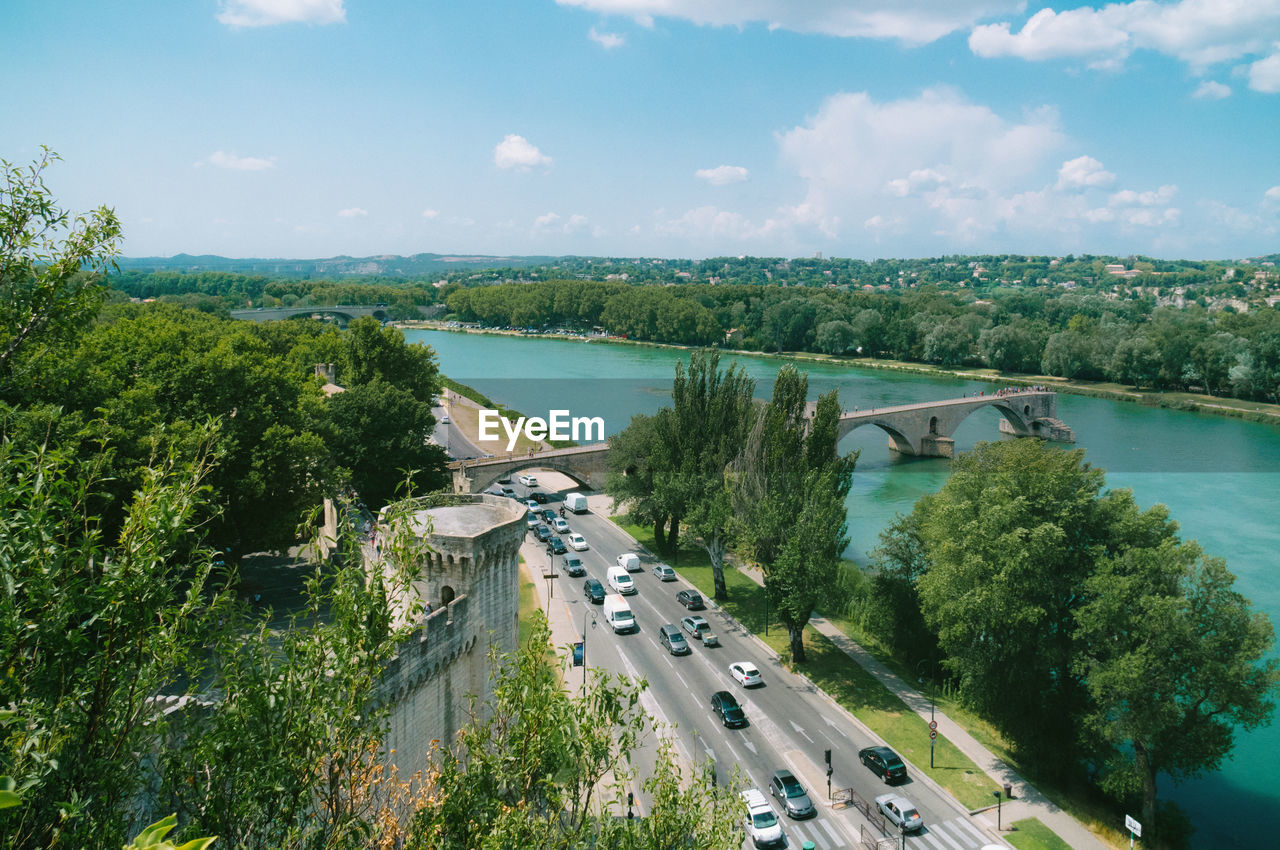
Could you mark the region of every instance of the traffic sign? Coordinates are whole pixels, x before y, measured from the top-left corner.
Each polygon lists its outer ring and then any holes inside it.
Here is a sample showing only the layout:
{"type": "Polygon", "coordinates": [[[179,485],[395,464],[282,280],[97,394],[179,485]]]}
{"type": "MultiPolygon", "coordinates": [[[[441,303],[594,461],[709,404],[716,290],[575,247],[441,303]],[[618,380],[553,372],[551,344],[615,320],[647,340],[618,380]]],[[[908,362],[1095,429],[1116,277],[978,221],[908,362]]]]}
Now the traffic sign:
{"type": "Polygon", "coordinates": [[[937,738],[937,731],[935,730],[931,730],[930,732],[930,736],[931,740],[933,740],[937,738]]]}
{"type": "Polygon", "coordinates": [[[1134,836],[1141,837],[1142,833],[1142,829],[1141,824],[1132,817],[1126,814],[1125,819],[1125,826],[1134,836]]]}
{"type": "Polygon", "coordinates": [[[931,720],[929,724],[929,728],[936,731],[938,725],[936,720],[931,720]]]}

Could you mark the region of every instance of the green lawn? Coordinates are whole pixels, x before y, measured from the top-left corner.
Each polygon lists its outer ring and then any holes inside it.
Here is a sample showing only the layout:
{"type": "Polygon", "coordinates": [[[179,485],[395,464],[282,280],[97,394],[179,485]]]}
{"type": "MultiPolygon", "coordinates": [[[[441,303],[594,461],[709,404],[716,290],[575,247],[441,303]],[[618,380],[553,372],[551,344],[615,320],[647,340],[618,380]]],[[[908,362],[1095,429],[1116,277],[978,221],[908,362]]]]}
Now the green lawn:
{"type": "Polygon", "coordinates": [[[1011,826],[1014,831],[1004,836],[1008,843],[1020,850],[1071,850],[1070,845],[1064,841],[1040,821],[1035,818],[1028,818],[1014,822],[1011,826]]]}
{"type": "MultiPolygon", "coordinates": [[[[790,668],[802,673],[885,740],[892,748],[921,768],[971,810],[989,804],[998,786],[947,740],[938,737],[934,757],[935,769],[929,770],[929,742],[927,722],[909,710],[901,700],[822,635],[809,627],[803,634],[808,662],[790,668]]],[[[765,635],[765,590],[737,569],[725,569],[725,580],[729,595],[723,609],[783,657],[789,657],[789,644],[785,629],[772,620],[765,635]]],[[[676,569],[707,597],[712,597],[714,586],[709,559],[703,549],[682,548],[676,569]]],[[[652,531],[614,519],[643,545],[653,551],[652,531]]],[[[837,759],[843,755],[851,761],[857,756],[852,752],[832,755],[837,759]]]]}

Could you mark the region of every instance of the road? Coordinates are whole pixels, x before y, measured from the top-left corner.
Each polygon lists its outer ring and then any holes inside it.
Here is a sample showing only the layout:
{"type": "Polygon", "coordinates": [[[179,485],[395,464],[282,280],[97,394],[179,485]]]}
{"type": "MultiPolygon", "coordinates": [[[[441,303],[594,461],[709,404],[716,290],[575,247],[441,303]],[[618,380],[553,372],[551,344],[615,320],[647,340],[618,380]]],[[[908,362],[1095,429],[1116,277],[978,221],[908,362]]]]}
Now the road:
{"type": "MultiPolygon", "coordinates": [[[[616,636],[601,618],[587,633],[587,663],[592,666],[647,679],[649,687],[642,704],[654,718],[666,725],[679,754],[692,763],[713,759],[720,780],[727,780],[736,768],[745,782],[768,793],[768,781],[775,770],[788,767],[806,787],[820,812],[814,819],[790,821],[775,804],[792,848],[811,840],[819,850],[857,847],[862,816],[852,808],[837,810],[828,806],[824,751],[832,750],[832,789],[852,788],[866,801],[892,790],[914,802],[927,825],[919,834],[906,837],[906,847],[916,850],[970,850],[991,845],[1006,846],[933,784],[909,776],[906,783],[890,789],[858,762],[857,751],[875,742],[809,682],[786,671],[766,648],[713,606],[697,613],[705,617],[721,640],[720,648],[706,648],[691,639],[692,655],[673,657],[658,643],[658,628],[690,614],[675,599],[677,591],[692,587],[681,579],[664,583],[650,573],[654,560],[642,558],[645,569],[632,575],[639,591],[628,599],[640,629],[638,633],[616,636]],[[710,694],[719,690],[733,691],[743,706],[750,725],[738,730],[725,729],[709,707],[710,694]],[[747,690],[728,676],[728,664],[744,660],[753,662],[763,674],[764,686],[747,690]]],[[[590,575],[605,584],[606,570],[621,552],[633,550],[630,538],[604,516],[567,514],[571,529],[584,535],[591,548],[578,554],[590,575]]],[[[576,629],[600,614],[600,606],[588,603],[581,588],[585,579],[561,576],[554,581],[553,598],[567,600],[576,629]]],[[[538,572],[550,563],[544,547],[532,542],[523,547],[527,562],[538,572]]],[[[637,767],[642,779],[653,760],[642,751],[637,767]]],[[[513,484],[518,496],[525,497],[531,488],[513,484]]],[[[637,807],[643,812],[645,799],[637,790],[637,807]]]]}
{"type": "Polygon", "coordinates": [[[488,453],[481,450],[471,441],[460,427],[451,421],[447,423],[443,421],[448,415],[448,409],[442,406],[434,406],[431,411],[436,420],[436,426],[433,433],[434,440],[444,448],[447,454],[453,459],[461,459],[485,457],[488,453]]]}

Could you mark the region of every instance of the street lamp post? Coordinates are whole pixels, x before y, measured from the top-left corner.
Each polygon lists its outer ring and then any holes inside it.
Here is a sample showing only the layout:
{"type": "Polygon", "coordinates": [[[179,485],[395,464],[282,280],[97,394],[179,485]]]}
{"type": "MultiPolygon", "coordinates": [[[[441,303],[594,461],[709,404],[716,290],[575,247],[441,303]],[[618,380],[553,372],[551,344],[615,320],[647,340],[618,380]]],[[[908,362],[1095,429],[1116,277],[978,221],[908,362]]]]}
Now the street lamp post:
{"type": "Polygon", "coordinates": [[[1001,816],[1001,799],[1002,795],[1000,791],[996,791],[992,794],[996,798],[997,804],[997,817],[998,819],[997,828],[998,833],[1002,829],[1001,816]]]}
{"type": "Polygon", "coordinates": [[[591,619],[591,628],[594,629],[597,625],[597,615],[593,610],[587,609],[584,612],[582,634],[582,642],[583,692],[585,693],[587,674],[587,658],[586,654],[587,642],[587,616],[590,615],[591,619]]]}
{"type": "MultiPolygon", "coordinates": [[[[934,769],[934,757],[936,738],[935,699],[935,687],[932,675],[929,680],[930,708],[930,768],[934,769]]],[[[925,681],[923,675],[920,675],[922,665],[928,663],[927,660],[921,660],[917,665],[918,683],[923,685],[925,681]]]]}

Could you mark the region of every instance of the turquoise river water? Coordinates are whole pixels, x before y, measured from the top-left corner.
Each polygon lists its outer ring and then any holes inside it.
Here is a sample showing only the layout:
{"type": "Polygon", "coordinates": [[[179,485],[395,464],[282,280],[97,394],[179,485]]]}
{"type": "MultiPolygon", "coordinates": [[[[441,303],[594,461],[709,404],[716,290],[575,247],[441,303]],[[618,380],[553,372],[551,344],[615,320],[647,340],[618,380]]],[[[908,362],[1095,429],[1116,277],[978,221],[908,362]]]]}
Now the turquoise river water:
{"type": "MultiPolygon", "coordinates": [[[[1089,463],[1107,470],[1107,486],[1131,488],[1141,506],[1166,503],[1186,538],[1198,540],[1208,553],[1224,557],[1238,578],[1237,586],[1261,610],[1280,623],[1280,525],[1280,429],[1255,423],[1063,394],[1058,397],[1058,417],[1072,427],[1089,463]]],[[[604,417],[607,435],[621,430],[635,413],[650,413],[667,403],[675,364],[687,351],[631,345],[408,329],[407,339],[432,345],[446,374],[529,416],[547,417],[550,409],[568,409],[573,416],[604,417]]],[[[1232,758],[1218,771],[1174,786],[1165,778],[1160,795],[1185,807],[1197,828],[1193,846],[1254,848],[1280,845],[1280,723],[1238,737],[1232,758]]],[[[841,443],[841,450],[861,449],[848,506],[850,557],[863,564],[879,533],[897,514],[909,512],[920,495],[940,489],[950,462],[938,459],[902,459],[889,451],[886,433],[868,426],[853,432],[841,443]]],[[[996,389],[992,384],[804,362],[813,396],[836,386],[845,409],[940,400],[996,389]]],[[[978,441],[998,439],[998,413],[988,407],[969,416],[955,434],[957,452],[969,449],[978,441]]],[[[755,380],[758,399],[770,396],[779,358],[733,357],[755,380]]]]}

